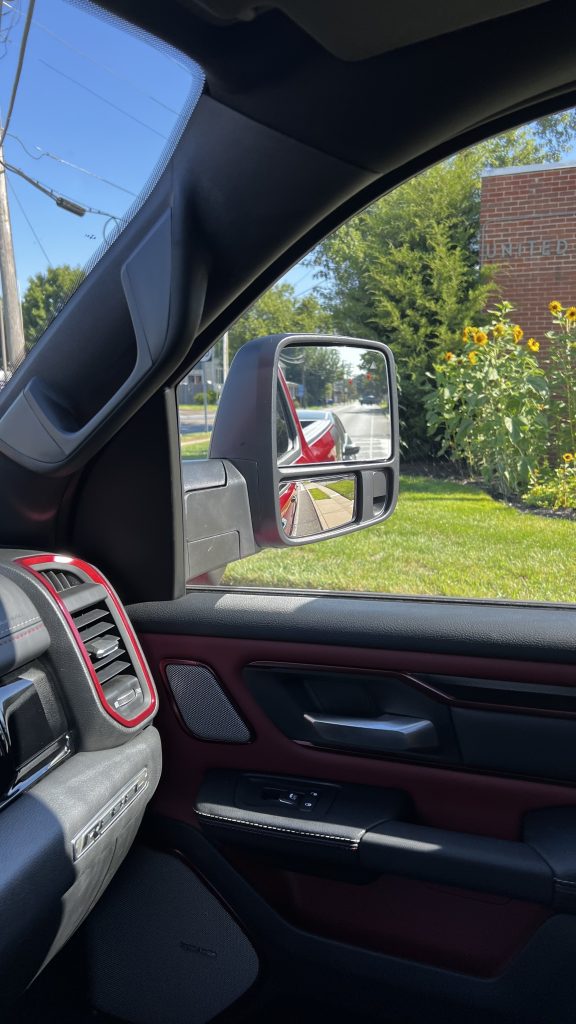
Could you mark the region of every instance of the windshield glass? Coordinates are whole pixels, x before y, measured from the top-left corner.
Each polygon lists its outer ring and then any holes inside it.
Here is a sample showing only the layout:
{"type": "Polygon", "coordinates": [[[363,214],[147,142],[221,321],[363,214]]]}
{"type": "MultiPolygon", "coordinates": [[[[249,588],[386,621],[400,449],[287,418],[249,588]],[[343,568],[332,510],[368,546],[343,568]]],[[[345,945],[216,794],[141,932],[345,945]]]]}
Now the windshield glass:
{"type": "Polygon", "coordinates": [[[203,71],[185,56],[90,5],[56,0],[0,0],[0,275],[2,294],[0,385],[13,372],[76,287],[143,202],[167,162],[203,88],[203,71]]]}

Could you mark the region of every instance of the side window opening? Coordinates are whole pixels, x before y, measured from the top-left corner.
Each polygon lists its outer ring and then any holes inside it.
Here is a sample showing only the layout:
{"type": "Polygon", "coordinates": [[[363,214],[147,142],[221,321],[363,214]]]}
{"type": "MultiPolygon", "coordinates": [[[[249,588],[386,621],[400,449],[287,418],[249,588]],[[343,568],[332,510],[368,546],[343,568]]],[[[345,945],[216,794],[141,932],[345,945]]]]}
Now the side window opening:
{"type": "MultiPolygon", "coordinates": [[[[402,476],[398,509],[389,524],[296,550],[269,550],[224,568],[223,584],[526,601],[576,602],[576,583],[559,566],[568,567],[576,541],[576,110],[568,110],[490,139],[435,166],[387,195],[343,226],[259,300],[230,331],[230,354],[251,337],[277,332],[336,333],[381,340],[393,349],[398,369],[401,413],[402,476]]],[[[349,414],[379,403],[374,381],[351,376],[337,394],[328,381],[297,415],[305,432],[322,418],[343,423],[341,450],[355,458],[346,430],[349,414]]],[[[183,452],[193,446],[183,433],[183,452]]]]}

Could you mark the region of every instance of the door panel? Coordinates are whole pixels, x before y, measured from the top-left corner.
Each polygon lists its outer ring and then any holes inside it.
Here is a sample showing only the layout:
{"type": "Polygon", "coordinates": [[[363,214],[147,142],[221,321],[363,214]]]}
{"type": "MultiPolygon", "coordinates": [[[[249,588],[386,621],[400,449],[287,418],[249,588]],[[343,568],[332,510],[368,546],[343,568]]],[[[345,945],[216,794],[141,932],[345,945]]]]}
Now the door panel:
{"type": "MultiPolygon", "coordinates": [[[[262,611],[262,595],[216,595],[199,591],[170,606],[136,606],[130,611],[162,695],[158,720],[164,743],[164,776],[155,800],[156,821],[196,834],[198,830],[278,916],[276,920],[324,943],[328,959],[337,939],[357,955],[376,955],[382,980],[390,957],[400,958],[408,972],[398,990],[406,1000],[406,1019],[428,1007],[426,992],[431,968],[462,972],[472,986],[466,998],[481,1006],[484,999],[472,994],[474,979],[493,978],[508,992],[505,1020],[537,1020],[534,986],[550,986],[551,976],[576,953],[576,917],[559,911],[571,910],[571,862],[555,871],[555,849],[536,846],[547,871],[567,880],[569,887],[543,905],[521,897],[513,859],[510,891],[486,891],[486,873],[468,874],[464,889],[458,870],[441,883],[407,870],[408,857],[396,858],[400,871],[367,870],[365,865],[296,856],[291,835],[271,846],[244,834],[240,846],[229,821],[219,833],[196,811],[214,771],[279,778],[369,788],[375,793],[400,791],[410,808],[398,835],[433,835],[470,844],[475,854],[487,840],[507,840],[506,851],[520,850],[528,812],[568,807],[569,822],[576,821],[576,792],[571,752],[575,652],[566,629],[576,626],[576,610],[564,609],[559,622],[542,609],[499,608],[445,601],[431,610],[424,602],[266,596],[267,610],[262,611]],[[319,746],[300,730],[303,714],[312,706],[317,717],[426,716],[438,730],[435,750],[378,751],[336,748],[332,737],[321,737],[319,746]],[[169,665],[186,663],[208,669],[217,682],[220,706],[212,688],[193,691],[194,707],[201,705],[213,731],[210,738],[199,739],[197,718],[191,722],[179,690],[177,703],[168,682],[169,665]],[[514,972],[525,968],[542,942],[551,950],[522,994],[509,987],[514,972]],[[223,711],[242,727],[224,741],[214,724],[223,711]],[[199,635],[213,603],[217,636],[199,635]],[[531,646],[526,641],[526,616],[530,620],[531,646]],[[425,622],[417,635],[419,613],[425,622]]],[[[446,1021],[462,994],[454,974],[445,974],[438,1000],[446,1021]]],[[[261,822],[277,822],[265,808],[256,807],[261,822]]],[[[250,833],[250,813],[242,815],[241,830],[250,833]]],[[[500,1012],[497,998],[491,1012],[500,1012]]]]}

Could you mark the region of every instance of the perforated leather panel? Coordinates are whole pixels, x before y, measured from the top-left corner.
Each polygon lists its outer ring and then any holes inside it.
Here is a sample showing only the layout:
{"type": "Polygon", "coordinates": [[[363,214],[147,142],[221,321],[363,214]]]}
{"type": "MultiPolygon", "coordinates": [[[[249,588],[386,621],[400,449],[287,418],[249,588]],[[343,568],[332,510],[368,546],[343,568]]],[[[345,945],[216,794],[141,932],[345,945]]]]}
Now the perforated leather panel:
{"type": "Polygon", "coordinates": [[[213,672],[207,666],[190,664],[169,664],[165,670],[169,685],[185,725],[196,736],[201,739],[231,743],[248,743],[251,737],[249,729],[224,692],[213,672]]]}

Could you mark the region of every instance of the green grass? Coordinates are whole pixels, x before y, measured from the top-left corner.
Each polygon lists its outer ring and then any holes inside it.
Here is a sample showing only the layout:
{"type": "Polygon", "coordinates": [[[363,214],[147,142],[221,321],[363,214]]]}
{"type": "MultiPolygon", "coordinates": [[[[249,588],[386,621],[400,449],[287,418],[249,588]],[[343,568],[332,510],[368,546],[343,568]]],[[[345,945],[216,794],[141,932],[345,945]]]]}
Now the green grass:
{"type": "Polygon", "coordinates": [[[402,478],[398,508],[389,522],[347,536],[299,548],[270,550],[228,566],[223,582],[238,585],[382,592],[397,594],[436,595],[562,602],[576,602],[576,522],[533,515],[497,502],[477,486],[413,476],[402,478]]]}
{"type": "Polygon", "coordinates": [[[329,499],[330,495],[326,494],[324,491],[319,488],[315,487],[308,487],[307,490],[311,497],[316,501],[329,499]]]}
{"type": "MultiPolygon", "coordinates": [[[[180,412],[199,412],[204,413],[204,405],[202,401],[201,403],[187,404],[179,404],[178,408],[180,412]]],[[[217,404],[208,403],[206,408],[208,413],[215,413],[217,409],[217,404]]]]}
{"type": "Polygon", "coordinates": [[[181,456],[184,458],[207,458],[211,434],[210,432],[200,433],[201,432],[189,435],[180,435],[181,456]]]}
{"type": "Polygon", "coordinates": [[[325,486],[331,490],[336,492],[341,495],[352,500],[355,498],[355,483],[351,480],[342,480],[332,483],[326,483],[325,486]]]}

